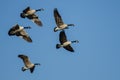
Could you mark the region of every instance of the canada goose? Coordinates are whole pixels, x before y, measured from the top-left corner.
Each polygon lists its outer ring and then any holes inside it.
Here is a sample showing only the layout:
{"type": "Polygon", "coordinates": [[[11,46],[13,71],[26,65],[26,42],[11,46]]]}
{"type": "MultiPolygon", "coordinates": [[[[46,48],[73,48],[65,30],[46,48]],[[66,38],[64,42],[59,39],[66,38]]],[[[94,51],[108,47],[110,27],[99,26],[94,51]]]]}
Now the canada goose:
{"type": "Polygon", "coordinates": [[[74,51],[70,44],[73,43],[78,43],[80,41],[76,40],[72,41],[68,41],[64,30],[60,32],[59,37],[60,44],[56,44],[56,48],[59,49],[61,47],[62,47],[67,50],[73,52],[74,52],[74,51]]]}
{"type": "Polygon", "coordinates": [[[14,25],[8,32],[8,35],[11,36],[15,36],[15,35],[21,38],[22,38],[28,42],[32,42],[32,40],[29,35],[28,35],[24,29],[30,29],[32,27],[26,27],[20,26],[18,24],[14,25]]]}
{"type": "Polygon", "coordinates": [[[74,24],[65,24],[62,19],[62,18],[57,9],[56,7],[54,10],[54,16],[57,27],[54,28],[54,32],[58,31],[59,30],[68,29],[68,26],[74,26],[74,24]]]}
{"type": "Polygon", "coordinates": [[[21,54],[17,56],[22,59],[24,63],[24,65],[26,66],[22,67],[22,71],[28,70],[29,69],[31,73],[33,73],[35,66],[36,65],[41,65],[39,63],[35,63],[35,64],[31,63],[28,57],[28,56],[21,54]]]}
{"type": "Polygon", "coordinates": [[[25,18],[26,17],[31,20],[39,26],[42,26],[42,23],[38,17],[35,13],[39,11],[43,11],[44,9],[43,8],[35,10],[34,9],[30,9],[30,7],[26,7],[28,8],[24,9],[22,13],[20,14],[21,18],[25,18]]]}

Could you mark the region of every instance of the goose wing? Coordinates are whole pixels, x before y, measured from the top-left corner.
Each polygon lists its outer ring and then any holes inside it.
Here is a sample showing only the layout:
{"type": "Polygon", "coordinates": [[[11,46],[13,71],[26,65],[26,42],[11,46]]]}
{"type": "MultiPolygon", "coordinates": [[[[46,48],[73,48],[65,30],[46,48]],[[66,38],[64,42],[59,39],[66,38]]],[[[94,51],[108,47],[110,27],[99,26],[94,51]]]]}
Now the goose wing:
{"type": "Polygon", "coordinates": [[[32,42],[32,40],[28,34],[27,32],[26,34],[26,31],[24,29],[16,33],[16,37],[17,36],[27,41],[28,42],[32,42]]]}
{"type": "Polygon", "coordinates": [[[70,46],[72,45],[67,45],[69,46],[66,46],[63,48],[71,52],[74,52],[74,49],[70,46]]]}
{"type": "Polygon", "coordinates": [[[8,32],[9,37],[10,36],[15,35],[18,29],[19,29],[19,25],[17,24],[11,28],[8,32]]]}
{"type": "Polygon", "coordinates": [[[26,17],[31,20],[39,26],[42,26],[42,22],[41,21],[36,14],[32,14],[34,15],[30,15],[26,17]]]}
{"type": "Polygon", "coordinates": [[[58,11],[56,7],[54,10],[54,17],[57,25],[59,28],[61,24],[62,26],[64,23],[61,16],[58,11]]]}
{"type": "Polygon", "coordinates": [[[67,38],[64,30],[60,32],[59,36],[59,40],[61,44],[62,44],[67,41],[67,38]]]}
{"type": "Polygon", "coordinates": [[[28,7],[23,10],[23,13],[27,13],[30,9],[29,5],[28,7]]]}
{"type": "Polygon", "coordinates": [[[28,57],[28,56],[21,54],[17,56],[22,59],[26,67],[27,66],[31,65],[31,63],[28,57]]]}
{"type": "Polygon", "coordinates": [[[31,69],[30,67],[30,72],[33,73],[33,72],[35,68],[35,67],[34,65],[31,69]]]}

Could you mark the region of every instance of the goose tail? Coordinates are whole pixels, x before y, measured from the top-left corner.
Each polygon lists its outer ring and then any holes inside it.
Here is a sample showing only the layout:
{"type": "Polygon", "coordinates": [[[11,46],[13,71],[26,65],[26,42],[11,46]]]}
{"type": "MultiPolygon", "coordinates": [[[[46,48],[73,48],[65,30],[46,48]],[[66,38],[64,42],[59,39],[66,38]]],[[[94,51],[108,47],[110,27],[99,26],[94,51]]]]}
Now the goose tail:
{"type": "Polygon", "coordinates": [[[56,49],[58,49],[62,46],[60,44],[56,44],[56,49]]]}

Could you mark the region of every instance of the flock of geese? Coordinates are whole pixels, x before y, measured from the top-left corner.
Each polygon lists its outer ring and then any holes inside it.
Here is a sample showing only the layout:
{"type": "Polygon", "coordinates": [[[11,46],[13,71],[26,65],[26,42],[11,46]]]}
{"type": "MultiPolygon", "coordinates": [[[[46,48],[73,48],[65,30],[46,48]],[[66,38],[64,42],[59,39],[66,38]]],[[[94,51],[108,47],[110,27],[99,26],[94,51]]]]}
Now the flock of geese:
{"type": "MultiPolygon", "coordinates": [[[[67,37],[65,33],[65,29],[68,29],[69,26],[76,26],[73,24],[65,24],[62,19],[61,15],[59,13],[57,8],[53,8],[55,9],[53,11],[56,24],[56,27],[54,28],[54,32],[60,31],[59,36],[59,42],[61,43],[57,44],[56,45],[56,49],[58,49],[62,47],[67,50],[71,52],[74,52],[74,50],[71,45],[72,43],[76,43],[80,42],[77,40],[71,41],[67,40],[67,37]]],[[[31,38],[25,30],[26,29],[30,29],[31,27],[29,26],[25,27],[18,25],[20,24],[16,24],[11,28],[10,29],[8,32],[8,35],[11,36],[17,36],[21,38],[30,43],[32,42],[32,39],[31,38]]],[[[29,7],[25,8],[22,12],[21,14],[20,12],[20,17],[22,18],[26,18],[30,20],[35,23],[35,24],[39,26],[43,26],[43,25],[40,19],[35,13],[39,11],[44,11],[44,10],[43,8],[35,10],[36,9],[30,9],[32,8],[29,7]]],[[[21,54],[17,56],[22,59],[24,63],[24,65],[26,66],[22,67],[22,71],[29,70],[30,70],[30,71],[32,74],[36,65],[40,65],[40,63],[32,63],[29,58],[29,57],[23,54],[21,54]]]]}

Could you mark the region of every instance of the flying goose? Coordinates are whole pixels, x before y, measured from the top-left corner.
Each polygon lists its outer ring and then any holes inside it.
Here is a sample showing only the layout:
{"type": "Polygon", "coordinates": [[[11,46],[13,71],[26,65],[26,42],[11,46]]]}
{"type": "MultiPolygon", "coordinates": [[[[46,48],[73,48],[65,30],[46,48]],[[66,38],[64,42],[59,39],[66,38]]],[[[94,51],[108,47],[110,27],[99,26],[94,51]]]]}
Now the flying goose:
{"type": "Polygon", "coordinates": [[[28,70],[29,69],[32,74],[36,65],[41,65],[38,63],[34,63],[36,64],[31,63],[29,58],[28,57],[28,56],[21,54],[17,56],[22,59],[24,63],[24,65],[26,66],[22,67],[22,71],[28,70]]]}
{"type": "Polygon", "coordinates": [[[29,5],[26,9],[25,8],[21,14],[20,13],[21,18],[26,18],[26,17],[31,20],[39,26],[42,26],[42,23],[38,17],[35,13],[39,11],[43,11],[44,9],[43,8],[35,10],[36,9],[30,9],[29,5]]]}
{"type": "Polygon", "coordinates": [[[59,30],[68,29],[68,26],[74,26],[74,24],[65,24],[62,19],[62,18],[57,9],[56,7],[54,10],[54,16],[57,27],[54,28],[54,32],[58,31],[59,30]]]}
{"type": "Polygon", "coordinates": [[[74,52],[74,50],[71,46],[70,44],[73,43],[78,43],[80,41],[76,40],[72,41],[68,41],[64,30],[62,30],[59,35],[59,38],[60,44],[56,44],[56,48],[59,49],[61,47],[62,47],[67,50],[71,52],[74,52]]]}
{"type": "Polygon", "coordinates": [[[18,24],[14,25],[8,32],[8,35],[11,36],[15,36],[15,35],[21,38],[22,38],[28,42],[32,42],[32,40],[29,35],[28,35],[24,29],[30,29],[32,27],[26,27],[20,26],[18,24]]]}

